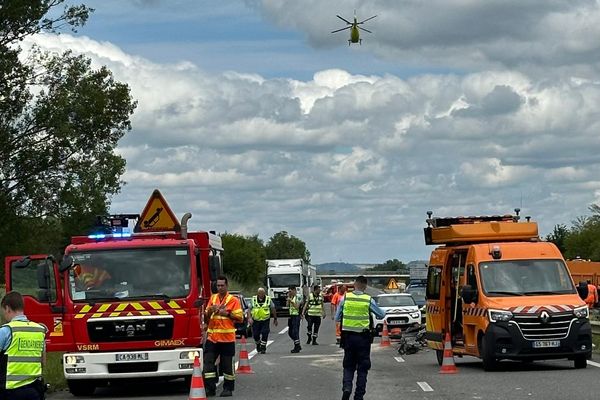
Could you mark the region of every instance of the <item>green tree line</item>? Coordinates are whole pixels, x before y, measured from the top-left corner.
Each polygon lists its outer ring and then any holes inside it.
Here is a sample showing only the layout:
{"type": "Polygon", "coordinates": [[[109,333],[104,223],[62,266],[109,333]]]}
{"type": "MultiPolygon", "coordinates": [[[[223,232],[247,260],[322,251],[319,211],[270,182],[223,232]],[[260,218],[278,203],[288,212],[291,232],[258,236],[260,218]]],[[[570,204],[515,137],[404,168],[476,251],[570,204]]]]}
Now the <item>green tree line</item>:
{"type": "Polygon", "coordinates": [[[571,222],[570,226],[563,224],[558,224],[554,226],[552,233],[546,236],[546,240],[555,243],[566,259],[574,259],[578,257],[595,261],[600,261],[600,205],[593,204],[589,208],[591,215],[581,216],[571,222]]]}

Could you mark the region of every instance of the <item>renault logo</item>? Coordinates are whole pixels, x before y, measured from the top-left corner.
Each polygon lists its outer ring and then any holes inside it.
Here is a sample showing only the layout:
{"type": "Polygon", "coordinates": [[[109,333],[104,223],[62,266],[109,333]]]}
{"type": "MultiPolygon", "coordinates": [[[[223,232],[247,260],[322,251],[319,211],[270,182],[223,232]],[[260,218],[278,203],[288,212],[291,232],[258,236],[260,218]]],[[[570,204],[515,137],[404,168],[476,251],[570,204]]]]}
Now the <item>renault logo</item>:
{"type": "Polygon", "coordinates": [[[540,320],[541,318],[542,323],[547,324],[550,320],[550,316],[547,311],[543,311],[540,315],[540,320]]]}

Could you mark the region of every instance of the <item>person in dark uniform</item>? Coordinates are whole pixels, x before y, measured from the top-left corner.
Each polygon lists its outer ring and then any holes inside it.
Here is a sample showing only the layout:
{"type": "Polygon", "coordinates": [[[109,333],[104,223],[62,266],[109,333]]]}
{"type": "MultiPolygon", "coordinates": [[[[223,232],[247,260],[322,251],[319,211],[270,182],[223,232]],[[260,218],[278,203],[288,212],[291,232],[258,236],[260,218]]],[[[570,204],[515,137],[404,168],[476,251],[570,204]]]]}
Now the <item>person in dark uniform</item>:
{"type": "Polygon", "coordinates": [[[45,362],[45,339],[47,328],[43,325],[28,320],[24,313],[24,303],[22,295],[14,290],[5,295],[0,304],[4,318],[8,322],[0,328],[0,377],[3,391],[2,398],[8,400],[37,400],[44,399],[45,386],[42,380],[42,369],[45,362]]]}
{"type": "Polygon", "coordinates": [[[379,308],[372,297],[365,293],[367,286],[367,278],[361,275],[355,279],[353,292],[348,292],[338,305],[335,320],[341,323],[341,340],[340,345],[344,350],[342,392],[343,390],[342,400],[349,400],[352,392],[354,376],[356,370],[356,386],[354,394],[354,400],[363,400],[366,391],[367,375],[371,366],[370,353],[372,338],[371,330],[372,324],[370,317],[371,312],[381,319],[385,317],[385,312],[379,308]]]}

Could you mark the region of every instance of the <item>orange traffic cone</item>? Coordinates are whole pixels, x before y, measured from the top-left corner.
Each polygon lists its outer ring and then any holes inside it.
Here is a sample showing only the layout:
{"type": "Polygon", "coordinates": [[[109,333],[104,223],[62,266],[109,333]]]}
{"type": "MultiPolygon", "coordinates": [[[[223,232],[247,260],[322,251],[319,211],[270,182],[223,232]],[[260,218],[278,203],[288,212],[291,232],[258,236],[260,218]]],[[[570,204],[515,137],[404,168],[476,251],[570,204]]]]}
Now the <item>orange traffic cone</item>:
{"type": "Polygon", "coordinates": [[[391,343],[388,334],[387,322],[384,319],[384,324],[382,333],[382,337],[380,343],[380,347],[387,347],[391,345],[391,343]]]}
{"type": "Polygon", "coordinates": [[[444,349],[443,360],[442,365],[440,371],[441,374],[453,374],[458,373],[458,371],[454,361],[450,335],[447,331],[444,343],[444,349]]]}
{"type": "Polygon", "coordinates": [[[241,342],[241,347],[239,355],[239,364],[237,370],[236,368],[236,373],[243,374],[252,374],[254,373],[251,368],[249,361],[247,349],[246,344],[246,338],[242,335],[241,342]]]}
{"type": "Polygon", "coordinates": [[[207,398],[205,390],[199,358],[197,355],[194,360],[194,364],[190,390],[189,400],[206,400],[207,398]]]}

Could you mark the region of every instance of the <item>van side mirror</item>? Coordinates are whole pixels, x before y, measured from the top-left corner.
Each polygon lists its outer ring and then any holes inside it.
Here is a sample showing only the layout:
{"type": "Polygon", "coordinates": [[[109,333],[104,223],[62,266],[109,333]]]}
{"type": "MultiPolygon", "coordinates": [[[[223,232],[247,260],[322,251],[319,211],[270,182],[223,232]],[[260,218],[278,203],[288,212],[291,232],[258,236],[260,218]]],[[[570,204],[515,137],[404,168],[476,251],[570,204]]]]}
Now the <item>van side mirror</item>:
{"type": "Polygon", "coordinates": [[[461,288],[461,296],[463,300],[464,303],[467,304],[473,303],[477,301],[477,296],[478,294],[477,289],[474,288],[470,285],[463,285],[461,288]]]}

